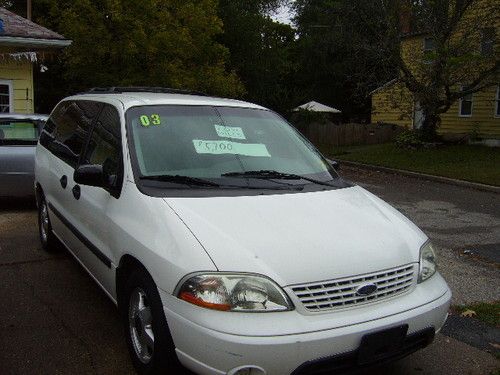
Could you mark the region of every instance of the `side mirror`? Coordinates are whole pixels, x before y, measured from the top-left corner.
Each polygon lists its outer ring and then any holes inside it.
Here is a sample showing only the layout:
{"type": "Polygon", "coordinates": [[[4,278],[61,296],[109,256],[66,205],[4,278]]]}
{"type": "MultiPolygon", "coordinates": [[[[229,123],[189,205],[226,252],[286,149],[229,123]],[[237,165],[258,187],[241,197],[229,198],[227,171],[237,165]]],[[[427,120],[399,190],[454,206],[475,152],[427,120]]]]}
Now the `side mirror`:
{"type": "Polygon", "coordinates": [[[340,162],[334,160],[328,159],[327,160],[333,168],[335,171],[339,171],[341,168],[340,162]]]}
{"type": "Polygon", "coordinates": [[[102,166],[100,165],[81,165],[75,170],[73,178],[76,183],[79,184],[98,187],[107,187],[108,185],[105,178],[102,166]]]}

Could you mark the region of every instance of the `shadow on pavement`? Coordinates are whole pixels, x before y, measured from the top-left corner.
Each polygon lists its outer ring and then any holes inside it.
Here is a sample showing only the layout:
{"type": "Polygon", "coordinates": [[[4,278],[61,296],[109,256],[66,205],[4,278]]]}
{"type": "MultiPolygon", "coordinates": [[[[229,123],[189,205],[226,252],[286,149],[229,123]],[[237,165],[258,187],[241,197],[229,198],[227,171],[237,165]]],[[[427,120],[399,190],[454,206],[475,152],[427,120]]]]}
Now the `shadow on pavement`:
{"type": "Polygon", "coordinates": [[[7,212],[31,211],[36,209],[36,202],[34,197],[28,198],[14,198],[0,197],[0,212],[7,212]]]}

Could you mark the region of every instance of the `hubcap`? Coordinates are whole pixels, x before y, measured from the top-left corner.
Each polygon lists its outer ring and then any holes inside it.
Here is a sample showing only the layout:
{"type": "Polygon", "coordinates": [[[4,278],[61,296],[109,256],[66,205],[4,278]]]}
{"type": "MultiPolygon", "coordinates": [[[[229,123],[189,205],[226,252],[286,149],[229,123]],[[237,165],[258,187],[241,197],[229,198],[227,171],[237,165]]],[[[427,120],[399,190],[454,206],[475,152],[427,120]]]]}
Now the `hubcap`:
{"type": "Polygon", "coordinates": [[[47,206],[45,202],[42,202],[40,209],[40,231],[43,243],[47,242],[49,227],[49,218],[48,213],[47,206]]]}
{"type": "Polygon", "coordinates": [[[145,364],[150,363],[154,350],[154,335],[153,331],[151,309],[145,293],[141,288],[136,288],[131,294],[129,304],[129,313],[128,317],[130,333],[135,352],[140,361],[145,364]]]}

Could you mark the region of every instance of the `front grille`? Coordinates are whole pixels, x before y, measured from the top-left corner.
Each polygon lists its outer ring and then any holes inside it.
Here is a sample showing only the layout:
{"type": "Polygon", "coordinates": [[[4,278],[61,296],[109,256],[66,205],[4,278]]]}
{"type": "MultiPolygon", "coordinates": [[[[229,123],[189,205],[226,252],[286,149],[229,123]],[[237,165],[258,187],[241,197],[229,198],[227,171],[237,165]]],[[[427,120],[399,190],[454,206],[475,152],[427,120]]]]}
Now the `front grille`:
{"type": "Polygon", "coordinates": [[[291,288],[305,308],[310,311],[319,311],[349,307],[355,305],[377,301],[404,293],[410,289],[415,279],[415,265],[407,265],[393,269],[352,277],[322,282],[291,286],[291,288]],[[373,294],[366,296],[356,294],[358,288],[367,284],[375,284],[378,288],[373,294]]]}

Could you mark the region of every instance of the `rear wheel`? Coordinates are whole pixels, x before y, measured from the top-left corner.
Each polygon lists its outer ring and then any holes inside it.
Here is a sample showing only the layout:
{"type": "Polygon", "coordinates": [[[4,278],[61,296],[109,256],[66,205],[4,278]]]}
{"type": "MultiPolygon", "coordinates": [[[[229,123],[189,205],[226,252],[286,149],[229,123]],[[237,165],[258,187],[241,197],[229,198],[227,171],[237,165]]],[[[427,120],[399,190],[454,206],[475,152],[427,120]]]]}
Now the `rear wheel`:
{"type": "Polygon", "coordinates": [[[125,283],[123,290],[122,302],[120,307],[129,351],[134,365],[138,373],[142,375],[171,374],[179,374],[182,370],[176,355],[175,349],[165,317],[161,300],[156,285],[148,273],[140,269],[132,271],[125,283]]]}
{"type": "Polygon", "coordinates": [[[39,235],[42,248],[46,251],[56,251],[58,243],[56,238],[52,231],[52,228],[49,215],[48,206],[45,199],[42,194],[39,199],[38,212],[39,235]]]}

